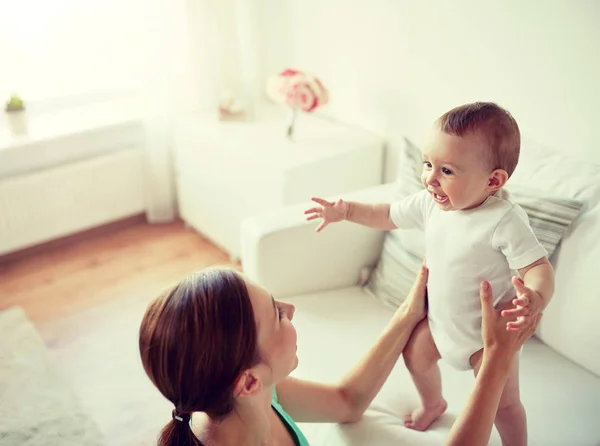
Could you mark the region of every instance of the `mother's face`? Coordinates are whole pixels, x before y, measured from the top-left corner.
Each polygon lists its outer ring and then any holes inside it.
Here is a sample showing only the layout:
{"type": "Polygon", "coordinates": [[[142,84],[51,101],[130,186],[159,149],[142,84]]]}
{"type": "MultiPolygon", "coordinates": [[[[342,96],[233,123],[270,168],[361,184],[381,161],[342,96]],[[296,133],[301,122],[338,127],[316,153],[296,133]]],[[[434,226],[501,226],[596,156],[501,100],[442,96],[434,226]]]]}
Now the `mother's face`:
{"type": "Polygon", "coordinates": [[[276,384],[287,376],[297,367],[298,359],[296,354],[297,348],[297,340],[296,331],[292,323],[295,309],[293,305],[276,301],[267,290],[255,283],[246,279],[246,282],[256,321],[258,346],[262,364],[266,365],[270,370],[270,376],[264,376],[265,384],[276,384]]]}

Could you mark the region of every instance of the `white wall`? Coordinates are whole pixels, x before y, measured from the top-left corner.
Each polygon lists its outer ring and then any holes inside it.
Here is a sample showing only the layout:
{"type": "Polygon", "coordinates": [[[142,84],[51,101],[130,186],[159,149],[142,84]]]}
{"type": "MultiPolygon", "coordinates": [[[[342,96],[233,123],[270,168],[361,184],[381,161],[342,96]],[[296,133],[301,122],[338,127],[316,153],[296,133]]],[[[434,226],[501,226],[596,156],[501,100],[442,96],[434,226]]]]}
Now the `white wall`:
{"type": "Polygon", "coordinates": [[[403,131],[417,144],[421,143],[432,121],[443,112],[459,104],[478,100],[495,101],[510,110],[518,121],[523,134],[583,158],[600,162],[599,138],[595,129],[599,116],[600,92],[600,0],[568,0],[480,2],[472,1],[342,0],[258,0],[261,33],[263,78],[289,65],[310,71],[320,76],[330,90],[332,101],[326,112],[389,136],[403,131]]]}

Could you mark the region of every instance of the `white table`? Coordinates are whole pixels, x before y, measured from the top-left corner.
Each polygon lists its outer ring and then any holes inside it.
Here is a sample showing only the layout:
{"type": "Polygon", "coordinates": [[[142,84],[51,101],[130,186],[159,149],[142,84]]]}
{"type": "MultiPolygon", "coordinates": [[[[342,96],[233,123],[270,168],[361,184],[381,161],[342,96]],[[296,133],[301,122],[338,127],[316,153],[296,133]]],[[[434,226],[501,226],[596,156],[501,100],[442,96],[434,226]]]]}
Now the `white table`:
{"type": "Polygon", "coordinates": [[[284,109],[262,111],[254,122],[219,122],[215,115],[190,115],[178,120],[175,127],[174,156],[179,213],[185,222],[228,252],[232,257],[238,258],[240,250],[240,224],[243,219],[269,209],[309,201],[311,196],[330,196],[379,184],[383,178],[384,140],[370,132],[309,114],[301,114],[297,120],[294,141],[286,138],[287,116],[284,109]]]}

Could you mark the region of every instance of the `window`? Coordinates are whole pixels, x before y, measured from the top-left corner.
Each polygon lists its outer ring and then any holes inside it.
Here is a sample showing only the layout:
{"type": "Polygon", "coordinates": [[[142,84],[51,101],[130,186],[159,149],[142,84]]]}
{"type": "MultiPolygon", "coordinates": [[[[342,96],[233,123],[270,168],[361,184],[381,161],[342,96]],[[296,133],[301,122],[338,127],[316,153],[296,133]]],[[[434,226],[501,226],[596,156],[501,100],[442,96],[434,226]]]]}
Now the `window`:
{"type": "Polygon", "coordinates": [[[18,93],[32,109],[57,108],[132,94],[139,90],[144,79],[145,51],[145,36],[151,31],[146,10],[149,3],[142,0],[0,0],[0,15],[2,22],[0,29],[0,95],[5,99],[12,93],[18,93]]]}

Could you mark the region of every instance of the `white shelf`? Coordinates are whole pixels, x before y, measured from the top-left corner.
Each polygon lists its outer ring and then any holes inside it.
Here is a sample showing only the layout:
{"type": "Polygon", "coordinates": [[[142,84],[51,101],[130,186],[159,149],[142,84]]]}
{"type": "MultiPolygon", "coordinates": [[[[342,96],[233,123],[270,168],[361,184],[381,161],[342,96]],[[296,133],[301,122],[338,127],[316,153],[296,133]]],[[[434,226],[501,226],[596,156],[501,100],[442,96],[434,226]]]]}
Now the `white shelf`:
{"type": "Polygon", "coordinates": [[[175,134],[175,164],[180,214],[187,223],[235,256],[239,255],[239,225],[244,218],[277,207],[308,201],[312,195],[329,196],[382,183],[384,143],[382,139],[369,132],[308,114],[302,114],[297,118],[294,141],[287,138],[286,131],[289,117],[283,109],[268,108],[257,112],[257,120],[250,122],[220,122],[214,115],[185,116],[177,122],[175,134]]]}

